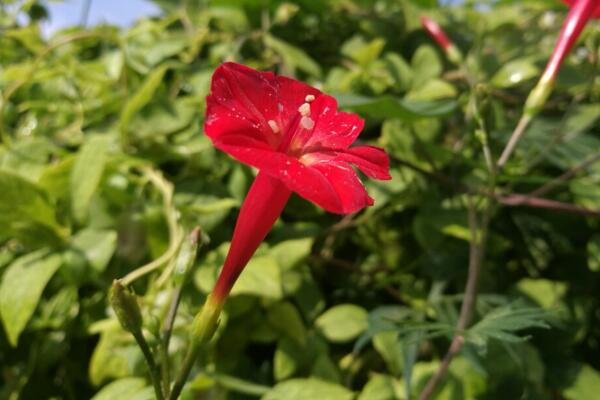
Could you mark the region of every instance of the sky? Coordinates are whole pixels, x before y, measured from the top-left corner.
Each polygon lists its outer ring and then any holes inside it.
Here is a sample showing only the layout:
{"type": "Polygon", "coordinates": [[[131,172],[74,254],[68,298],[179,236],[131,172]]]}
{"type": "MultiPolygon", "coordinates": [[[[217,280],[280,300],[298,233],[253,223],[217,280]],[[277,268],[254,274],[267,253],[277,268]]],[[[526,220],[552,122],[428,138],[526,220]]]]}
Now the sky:
{"type": "MultiPolygon", "coordinates": [[[[141,17],[149,15],[156,15],[160,13],[160,9],[154,3],[144,0],[92,0],[87,22],[87,26],[93,26],[104,22],[125,27],[129,26],[135,21],[141,17]]],[[[85,0],[65,0],[60,2],[46,2],[50,17],[43,27],[44,33],[51,34],[57,30],[66,27],[77,25],[81,22],[85,0]]]]}

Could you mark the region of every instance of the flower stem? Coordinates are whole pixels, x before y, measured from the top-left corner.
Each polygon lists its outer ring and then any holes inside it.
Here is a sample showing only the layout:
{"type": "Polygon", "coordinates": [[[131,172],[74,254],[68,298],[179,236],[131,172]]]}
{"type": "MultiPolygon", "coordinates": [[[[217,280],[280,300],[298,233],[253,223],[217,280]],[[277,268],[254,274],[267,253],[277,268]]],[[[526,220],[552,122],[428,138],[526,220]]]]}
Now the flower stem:
{"type": "Polygon", "coordinates": [[[164,400],[163,392],[161,386],[161,379],[160,370],[155,361],[151,351],[148,344],[143,335],[140,331],[133,331],[132,333],[135,339],[143,354],[150,373],[151,380],[152,382],[157,400],[164,400]]]}
{"type": "Polygon", "coordinates": [[[192,323],[191,333],[192,339],[183,363],[182,367],[177,376],[173,387],[170,393],[169,400],[176,400],[180,394],[195,362],[203,346],[211,340],[218,326],[219,317],[223,307],[223,302],[217,300],[214,296],[210,295],[207,300],[202,309],[197,315],[192,323]]]}

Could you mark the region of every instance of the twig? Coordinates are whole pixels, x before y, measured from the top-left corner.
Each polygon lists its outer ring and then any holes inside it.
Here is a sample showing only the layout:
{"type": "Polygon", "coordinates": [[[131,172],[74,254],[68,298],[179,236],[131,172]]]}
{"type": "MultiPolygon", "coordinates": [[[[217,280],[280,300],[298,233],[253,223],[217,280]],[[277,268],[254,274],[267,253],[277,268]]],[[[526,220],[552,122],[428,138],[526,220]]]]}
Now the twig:
{"type": "Polygon", "coordinates": [[[558,186],[565,183],[573,177],[595,163],[600,160],[600,152],[579,164],[568,170],[561,175],[551,180],[529,194],[529,196],[534,197],[540,197],[546,194],[551,191],[558,186]]]}
{"type": "MultiPolygon", "coordinates": [[[[144,174],[155,187],[161,192],[163,199],[163,208],[168,226],[170,241],[168,249],[158,258],[132,271],[121,279],[122,284],[126,286],[130,284],[137,279],[161,267],[175,256],[183,238],[183,234],[181,229],[177,223],[177,211],[172,205],[173,188],[172,184],[165,179],[160,173],[151,169],[144,169],[144,174]]],[[[160,286],[169,274],[163,273],[157,282],[157,285],[160,286]]],[[[170,271],[164,270],[170,273],[170,271]]]]}
{"type": "Polygon", "coordinates": [[[530,115],[523,115],[519,121],[517,126],[512,134],[497,163],[498,167],[502,168],[508,160],[515,148],[517,143],[523,135],[525,131],[532,119],[530,115]]]}
{"type": "Polygon", "coordinates": [[[510,194],[508,195],[500,195],[496,196],[496,200],[500,203],[507,206],[524,206],[536,208],[546,209],[596,218],[600,218],[600,210],[593,210],[567,203],[520,194],[510,194]]]}
{"type": "Polygon", "coordinates": [[[140,330],[137,332],[132,332],[134,337],[144,356],[147,365],[151,375],[151,379],[154,389],[157,400],[164,400],[163,393],[160,382],[161,382],[160,371],[155,361],[151,351],[148,344],[140,330]]]}

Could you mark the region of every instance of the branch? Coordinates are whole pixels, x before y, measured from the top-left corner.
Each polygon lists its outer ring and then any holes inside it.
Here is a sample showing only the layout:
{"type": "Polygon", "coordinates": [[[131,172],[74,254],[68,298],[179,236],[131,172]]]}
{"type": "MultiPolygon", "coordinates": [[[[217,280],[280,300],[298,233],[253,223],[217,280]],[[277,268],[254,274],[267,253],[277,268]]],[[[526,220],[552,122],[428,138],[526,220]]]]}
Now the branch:
{"type": "Polygon", "coordinates": [[[532,197],[528,195],[518,194],[510,194],[508,195],[497,195],[496,200],[501,204],[508,206],[523,206],[535,208],[546,209],[562,212],[575,214],[589,217],[600,218],[600,210],[594,210],[572,204],[536,197],[532,197]]]}
{"type": "Polygon", "coordinates": [[[558,186],[565,183],[569,180],[595,163],[600,160],[600,153],[596,154],[596,155],[589,158],[578,165],[575,166],[565,172],[561,175],[551,180],[529,194],[529,196],[534,197],[540,197],[546,194],[558,186]]]}

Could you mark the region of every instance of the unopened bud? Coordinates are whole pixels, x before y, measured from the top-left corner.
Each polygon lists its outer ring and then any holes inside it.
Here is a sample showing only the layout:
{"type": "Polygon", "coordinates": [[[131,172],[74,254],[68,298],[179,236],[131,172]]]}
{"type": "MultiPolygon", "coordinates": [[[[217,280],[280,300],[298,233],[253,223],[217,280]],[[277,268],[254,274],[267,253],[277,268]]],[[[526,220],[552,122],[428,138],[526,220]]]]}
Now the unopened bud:
{"type": "Polygon", "coordinates": [[[111,304],[122,327],[126,330],[132,333],[140,332],[143,320],[136,296],[132,293],[118,280],[114,280],[111,288],[109,297],[111,304]]]}
{"type": "Polygon", "coordinates": [[[179,285],[183,284],[186,276],[193,265],[196,258],[198,243],[200,232],[200,228],[195,228],[184,241],[182,244],[176,259],[174,269],[174,273],[173,277],[176,284],[179,285]]]}
{"type": "Polygon", "coordinates": [[[554,84],[554,80],[540,80],[539,82],[530,93],[526,100],[524,110],[524,114],[528,116],[533,116],[537,114],[543,107],[550,95],[552,91],[554,84]]]}

